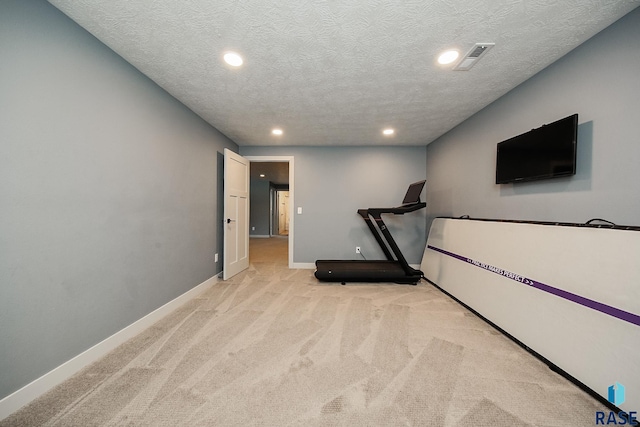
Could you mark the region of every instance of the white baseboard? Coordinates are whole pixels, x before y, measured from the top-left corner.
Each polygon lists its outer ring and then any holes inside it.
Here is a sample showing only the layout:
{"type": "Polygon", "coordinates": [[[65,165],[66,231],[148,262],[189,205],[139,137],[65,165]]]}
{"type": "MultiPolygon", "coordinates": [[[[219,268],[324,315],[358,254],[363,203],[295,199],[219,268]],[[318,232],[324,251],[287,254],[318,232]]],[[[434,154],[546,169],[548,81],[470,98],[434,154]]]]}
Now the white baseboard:
{"type": "Polygon", "coordinates": [[[66,380],[85,367],[101,358],[119,345],[132,338],[190,300],[201,294],[218,281],[218,277],[216,275],[162,306],[97,344],[4,398],[0,402],[0,420],[2,420],[51,389],[66,380]]]}
{"type": "Polygon", "coordinates": [[[314,269],[316,268],[315,263],[297,263],[293,262],[290,268],[295,269],[314,269]]]}

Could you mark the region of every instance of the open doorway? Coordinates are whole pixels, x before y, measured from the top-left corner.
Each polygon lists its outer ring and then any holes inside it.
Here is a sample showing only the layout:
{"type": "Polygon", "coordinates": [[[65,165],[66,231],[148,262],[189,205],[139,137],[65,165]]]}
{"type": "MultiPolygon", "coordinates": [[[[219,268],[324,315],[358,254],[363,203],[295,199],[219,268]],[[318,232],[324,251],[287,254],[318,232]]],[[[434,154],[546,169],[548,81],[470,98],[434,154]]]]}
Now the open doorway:
{"type": "Polygon", "coordinates": [[[285,258],[281,261],[290,268],[293,268],[294,228],[294,206],[293,157],[285,156],[245,156],[250,162],[251,187],[250,198],[250,225],[249,230],[251,258],[262,259],[267,254],[253,253],[261,250],[268,251],[270,256],[279,253],[285,258]],[[284,249],[275,252],[273,244],[284,249]]]}
{"type": "Polygon", "coordinates": [[[270,236],[289,236],[290,217],[289,194],[288,186],[287,189],[280,189],[272,188],[271,195],[271,222],[270,236]]]}

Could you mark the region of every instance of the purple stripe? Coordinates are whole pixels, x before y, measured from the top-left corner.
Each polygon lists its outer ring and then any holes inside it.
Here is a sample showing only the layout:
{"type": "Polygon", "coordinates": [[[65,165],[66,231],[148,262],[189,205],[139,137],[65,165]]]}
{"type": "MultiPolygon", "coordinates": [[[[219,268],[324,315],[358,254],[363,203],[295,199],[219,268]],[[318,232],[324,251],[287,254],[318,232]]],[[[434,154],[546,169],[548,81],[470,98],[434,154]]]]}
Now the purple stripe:
{"type": "Polygon", "coordinates": [[[469,258],[429,245],[427,247],[432,250],[465,262],[494,273],[562,298],[617,318],[630,323],[640,326],[640,316],[633,313],[627,312],[611,306],[562,290],[499,268],[479,262],[469,258]]]}

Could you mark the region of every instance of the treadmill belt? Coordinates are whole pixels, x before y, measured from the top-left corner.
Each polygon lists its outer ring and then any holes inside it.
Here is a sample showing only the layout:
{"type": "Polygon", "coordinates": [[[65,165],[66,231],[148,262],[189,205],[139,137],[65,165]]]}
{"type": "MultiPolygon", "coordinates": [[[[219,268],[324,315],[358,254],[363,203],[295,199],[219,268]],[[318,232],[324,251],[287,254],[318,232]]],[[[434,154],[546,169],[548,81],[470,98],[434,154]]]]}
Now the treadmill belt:
{"type": "Polygon", "coordinates": [[[355,260],[351,261],[339,260],[320,260],[316,262],[317,269],[315,273],[316,278],[323,281],[332,282],[383,282],[406,283],[414,283],[420,280],[420,276],[414,277],[407,275],[401,265],[396,261],[389,261],[385,260],[375,261],[355,260]]]}

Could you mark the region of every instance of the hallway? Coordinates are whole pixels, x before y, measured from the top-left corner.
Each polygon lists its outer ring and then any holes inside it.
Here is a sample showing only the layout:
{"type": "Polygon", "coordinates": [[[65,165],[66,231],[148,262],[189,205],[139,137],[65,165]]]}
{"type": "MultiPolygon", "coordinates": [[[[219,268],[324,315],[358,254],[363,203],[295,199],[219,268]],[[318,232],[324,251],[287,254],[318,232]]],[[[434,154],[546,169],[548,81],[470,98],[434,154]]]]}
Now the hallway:
{"type": "Polygon", "coordinates": [[[275,237],[263,238],[250,238],[250,247],[249,249],[250,263],[274,263],[280,267],[287,267],[288,261],[288,236],[273,236],[275,237]]]}

